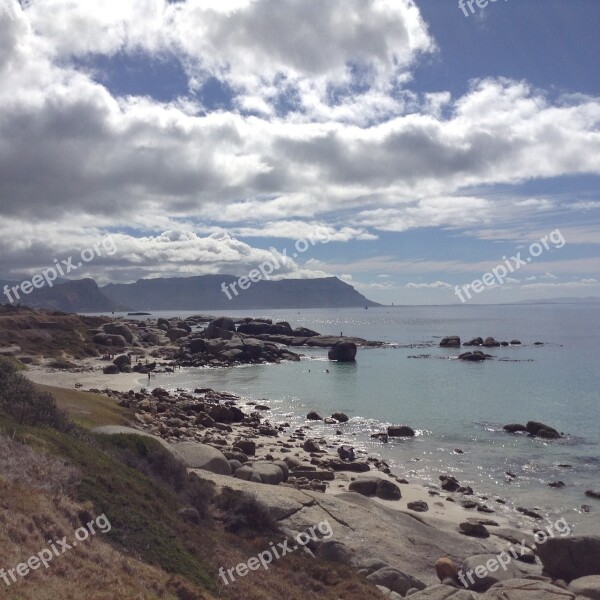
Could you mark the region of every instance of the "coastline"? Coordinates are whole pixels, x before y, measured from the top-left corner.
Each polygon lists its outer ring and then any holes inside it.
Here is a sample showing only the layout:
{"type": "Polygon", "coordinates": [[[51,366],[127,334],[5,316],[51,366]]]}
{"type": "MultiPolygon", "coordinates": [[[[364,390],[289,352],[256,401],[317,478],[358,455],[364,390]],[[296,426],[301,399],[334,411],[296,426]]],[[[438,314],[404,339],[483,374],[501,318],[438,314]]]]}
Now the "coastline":
{"type": "MultiPolygon", "coordinates": [[[[304,469],[322,470],[331,461],[338,461],[339,443],[332,439],[314,438],[320,449],[306,448],[305,442],[313,439],[310,424],[296,429],[260,417],[256,423],[245,422],[255,412],[256,402],[237,396],[207,389],[167,391],[162,388],[144,389],[145,378],[137,373],[105,375],[98,366],[98,359],[83,360],[80,372],[55,371],[39,366],[25,373],[32,381],[64,388],[99,393],[136,412],[129,431],[158,436],[181,458],[178,443],[185,439],[200,447],[210,447],[219,452],[239,452],[240,440],[253,443],[254,451],[246,457],[246,466],[273,465],[288,461],[290,479],[275,485],[257,482],[188,466],[192,473],[215,484],[217,491],[226,487],[251,494],[270,509],[285,534],[291,539],[317,523],[327,521],[333,533],[332,546],[320,545],[316,557],[345,563],[385,589],[386,580],[379,579],[382,571],[394,571],[429,586],[436,586],[440,580],[448,586],[452,579],[441,577],[444,561],[459,567],[480,556],[499,556],[515,543],[527,544],[525,562],[515,558],[516,564],[508,571],[535,580],[542,578],[542,567],[533,554],[533,533],[547,523],[531,519],[531,527],[521,528],[514,521],[498,514],[486,514],[475,508],[484,504],[476,494],[442,491],[401,479],[375,456],[356,456],[356,462],[369,463],[369,472],[335,470],[330,481],[295,479],[290,457],[304,469]],[[212,401],[215,406],[239,407],[245,414],[243,422],[212,423],[201,427],[190,427],[188,423],[169,422],[168,413],[157,419],[156,405],[164,401],[176,407],[180,400],[186,402],[212,401]],[[393,500],[351,491],[352,482],[373,478],[398,487],[402,496],[393,500]],[[417,512],[408,507],[414,503],[428,506],[426,512],[417,512]],[[463,529],[468,525],[475,532],[465,536],[463,529]],[[464,502],[471,502],[470,509],[463,506],[464,502]]],[[[122,432],[121,428],[101,427],[99,433],[122,432]]],[[[397,589],[406,589],[404,581],[389,586],[400,585],[397,589]]],[[[453,587],[462,589],[453,577],[453,587]]]]}

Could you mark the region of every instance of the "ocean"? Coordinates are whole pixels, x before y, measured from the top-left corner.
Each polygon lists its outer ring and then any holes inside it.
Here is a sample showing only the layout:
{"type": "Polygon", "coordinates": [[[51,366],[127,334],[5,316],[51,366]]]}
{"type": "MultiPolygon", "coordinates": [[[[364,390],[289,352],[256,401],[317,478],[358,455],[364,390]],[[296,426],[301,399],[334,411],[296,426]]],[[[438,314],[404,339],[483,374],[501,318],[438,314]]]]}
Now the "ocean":
{"type": "MultiPolygon", "coordinates": [[[[600,489],[600,305],[531,305],[408,306],[347,309],[225,311],[220,315],[263,317],[313,329],[325,334],[357,336],[389,343],[389,348],[359,349],[356,364],[329,363],[324,349],[297,349],[307,356],[301,362],[216,369],[184,369],[172,374],[157,375],[151,385],[172,388],[207,387],[237,393],[250,400],[258,400],[271,406],[268,418],[276,423],[287,421],[296,426],[306,424],[305,415],[314,409],[324,417],[334,412],[346,412],[351,421],[339,426],[310,422],[316,436],[325,436],[387,460],[393,472],[414,482],[439,485],[439,474],[450,474],[488,498],[487,504],[517,524],[528,521],[511,510],[518,506],[537,510],[552,522],[563,516],[577,533],[600,533],[600,501],[584,496],[587,489],[600,489]],[[441,337],[458,334],[464,341],[477,336],[506,340],[519,339],[523,346],[493,348],[487,351],[497,358],[477,364],[454,360],[459,350],[438,348],[441,337]],[[551,441],[504,433],[502,426],[508,423],[524,423],[529,420],[542,421],[565,433],[564,439],[551,441]],[[417,430],[416,438],[393,440],[386,444],[370,438],[372,432],[384,431],[388,424],[406,424],[417,430]],[[554,480],[566,483],[561,489],[547,487],[554,480]],[[506,506],[494,502],[497,497],[506,500],[506,506]],[[588,514],[581,505],[591,506],[588,514]],[[517,475],[509,479],[507,470],[517,475]]],[[[207,312],[200,309],[194,313],[162,312],[151,315],[171,317],[207,312]]]]}

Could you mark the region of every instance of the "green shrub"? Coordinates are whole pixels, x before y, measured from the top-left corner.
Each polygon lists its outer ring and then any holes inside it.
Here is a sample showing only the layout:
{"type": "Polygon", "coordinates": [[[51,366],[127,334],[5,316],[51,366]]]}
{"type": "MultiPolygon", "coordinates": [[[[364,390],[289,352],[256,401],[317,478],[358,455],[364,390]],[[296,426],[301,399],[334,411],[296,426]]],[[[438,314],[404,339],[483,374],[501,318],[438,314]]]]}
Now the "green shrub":
{"type": "Polygon", "coordinates": [[[255,497],[245,492],[224,487],[221,492],[215,499],[215,506],[224,513],[224,528],[231,533],[259,533],[278,532],[279,526],[267,507],[255,497]]]}
{"type": "Polygon", "coordinates": [[[11,417],[20,424],[34,426],[46,426],[63,431],[67,431],[72,428],[72,424],[67,417],[65,413],[58,408],[55,400],[51,394],[38,391],[31,382],[21,375],[10,361],[0,357],[0,411],[11,417]]]}

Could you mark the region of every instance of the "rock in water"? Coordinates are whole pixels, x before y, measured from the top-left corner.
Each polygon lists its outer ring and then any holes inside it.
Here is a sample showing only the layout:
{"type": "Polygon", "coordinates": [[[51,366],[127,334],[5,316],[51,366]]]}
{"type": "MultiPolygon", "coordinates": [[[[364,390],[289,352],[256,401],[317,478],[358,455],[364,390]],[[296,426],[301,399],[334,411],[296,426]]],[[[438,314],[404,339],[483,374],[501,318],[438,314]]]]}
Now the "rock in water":
{"type": "Polygon", "coordinates": [[[545,437],[543,438],[561,437],[560,433],[552,427],[539,422],[529,421],[526,425],[527,432],[532,436],[545,437]]]}
{"type": "Polygon", "coordinates": [[[389,426],[387,430],[387,435],[390,437],[415,437],[415,431],[411,427],[404,425],[395,425],[393,426],[389,426]]]}
{"type": "Polygon", "coordinates": [[[340,341],[335,344],[328,353],[328,359],[340,362],[351,362],[355,361],[357,350],[356,343],[340,341]]]}
{"type": "Polygon", "coordinates": [[[502,428],[506,431],[510,433],[525,432],[527,431],[527,427],[525,425],[519,424],[507,424],[502,428]]]}
{"type": "Polygon", "coordinates": [[[460,347],[461,343],[460,337],[458,336],[450,336],[443,338],[440,343],[440,347],[460,347]]]}

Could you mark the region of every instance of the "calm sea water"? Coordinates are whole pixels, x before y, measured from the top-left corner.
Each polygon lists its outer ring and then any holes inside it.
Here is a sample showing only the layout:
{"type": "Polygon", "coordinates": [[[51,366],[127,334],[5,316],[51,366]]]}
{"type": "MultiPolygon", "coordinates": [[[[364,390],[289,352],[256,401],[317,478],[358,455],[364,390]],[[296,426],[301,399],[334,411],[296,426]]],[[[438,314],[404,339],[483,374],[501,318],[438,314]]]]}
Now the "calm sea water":
{"type": "MultiPolygon", "coordinates": [[[[316,410],[324,417],[341,410],[352,419],[340,428],[344,434],[337,439],[390,461],[394,472],[413,481],[437,483],[439,474],[450,473],[479,493],[490,495],[490,505],[505,511],[493,502],[496,496],[507,500],[510,506],[537,508],[551,521],[564,516],[578,532],[600,531],[600,501],[584,497],[585,489],[600,489],[600,305],[533,305],[529,306],[442,306],[325,310],[277,310],[253,311],[252,316],[289,321],[292,326],[306,326],[325,334],[352,335],[399,345],[392,348],[359,350],[356,364],[329,363],[324,350],[299,349],[308,356],[303,362],[221,369],[190,369],[156,378],[156,384],[172,388],[205,386],[231,391],[253,400],[265,400],[272,408],[271,417],[274,422],[288,421],[295,425],[304,424],[307,411],[316,410]],[[478,364],[452,360],[458,351],[438,348],[440,337],[459,334],[463,340],[478,336],[493,336],[499,340],[521,339],[523,346],[491,349],[496,359],[478,364]],[[563,441],[546,441],[503,433],[503,424],[539,419],[567,434],[563,441]],[[369,438],[371,433],[393,423],[410,425],[419,432],[415,438],[382,444],[369,438]],[[548,488],[547,483],[560,480],[567,485],[562,489],[548,488]],[[510,484],[505,476],[507,469],[518,475],[510,484]],[[589,515],[580,509],[583,503],[592,506],[589,515]],[[465,454],[454,453],[457,447],[465,454]]],[[[333,436],[338,427],[312,423],[316,434],[333,436]]],[[[228,316],[248,316],[247,312],[229,311],[228,316]]],[[[155,313],[164,316],[186,316],[182,313],[155,313]]]]}

